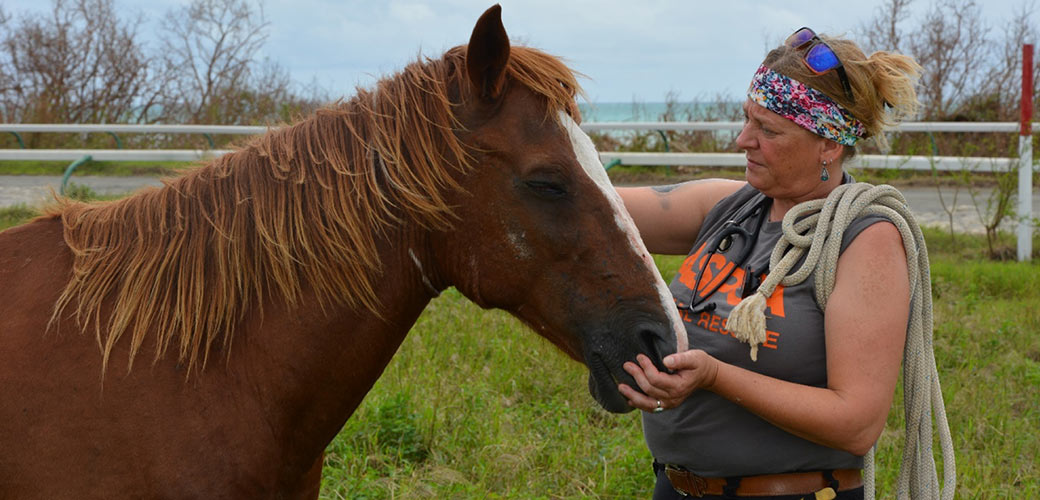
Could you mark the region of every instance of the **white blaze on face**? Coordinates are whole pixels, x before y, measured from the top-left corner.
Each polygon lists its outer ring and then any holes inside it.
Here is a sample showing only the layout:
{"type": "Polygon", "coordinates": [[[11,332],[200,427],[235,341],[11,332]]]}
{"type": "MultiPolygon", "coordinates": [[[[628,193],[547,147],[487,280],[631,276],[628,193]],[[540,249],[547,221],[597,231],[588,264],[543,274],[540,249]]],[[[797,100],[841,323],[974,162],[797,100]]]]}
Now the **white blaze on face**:
{"type": "Polygon", "coordinates": [[[587,174],[601,190],[613,209],[616,225],[625,233],[634,252],[641,258],[655,278],[661,305],[670,319],[676,338],[677,352],[687,351],[688,343],[685,328],[680,318],[672,296],[645,246],[631,217],[625,208],[623,202],[611,183],[602,164],[591,140],[571,117],[564,112],[560,112],[560,120],[568,133],[577,159],[587,174]]]}

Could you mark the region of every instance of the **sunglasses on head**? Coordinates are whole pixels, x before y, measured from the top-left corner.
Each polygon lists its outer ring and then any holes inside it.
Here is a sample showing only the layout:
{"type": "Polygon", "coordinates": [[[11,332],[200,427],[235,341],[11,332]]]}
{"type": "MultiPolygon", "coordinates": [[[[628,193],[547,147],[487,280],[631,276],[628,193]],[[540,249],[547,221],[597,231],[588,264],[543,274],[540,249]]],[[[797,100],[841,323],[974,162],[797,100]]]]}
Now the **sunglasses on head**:
{"type": "Polygon", "coordinates": [[[803,60],[808,69],[818,76],[836,68],[839,77],[850,103],[854,104],[855,102],[851,86],[843,65],[837,55],[829,45],[818,37],[813,30],[807,27],[802,27],[787,38],[785,44],[796,50],[805,49],[803,60]]]}

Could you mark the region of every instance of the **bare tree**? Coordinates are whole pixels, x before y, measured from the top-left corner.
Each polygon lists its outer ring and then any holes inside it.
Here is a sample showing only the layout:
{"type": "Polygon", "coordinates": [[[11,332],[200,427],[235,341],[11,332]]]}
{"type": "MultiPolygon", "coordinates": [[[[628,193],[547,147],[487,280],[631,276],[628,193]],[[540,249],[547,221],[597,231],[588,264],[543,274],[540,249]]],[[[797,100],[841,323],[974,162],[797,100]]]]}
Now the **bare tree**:
{"type": "MultiPolygon", "coordinates": [[[[861,33],[873,48],[902,50],[915,57],[925,70],[918,91],[924,106],[926,120],[1012,121],[1017,119],[1021,87],[1022,44],[1038,40],[1035,2],[1024,3],[1009,22],[1003,23],[1003,40],[990,39],[990,32],[981,19],[980,8],[974,1],[936,0],[919,22],[912,23],[913,30],[905,35],[901,31],[907,19],[906,10],[912,0],[889,0],[877,11],[874,19],[860,28],[861,33]]],[[[985,227],[990,256],[1000,258],[1007,250],[1000,247],[997,235],[1002,223],[1014,215],[1011,207],[1017,180],[1015,169],[997,170],[986,176],[992,190],[981,190],[971,168],[966,166],[962,171],[943,178],[943,182],[953,182],[953,204],[946,205],[942,189],[939,195],[952,225],[957,196],[962,188],[966,188],[980,221],[985,227]]],[[[1013,156],[1017,143],[1012,136],[1000,134],[967,134],[932,133],[903,140],[900,150],[906,152],[929,150],[934,154],[965,156],[1013,156]]],[[[1033,74],[1040,77],[1040,67],[1036,67],[1033,74]]],[[[933,170],[938,188],[939,174],[933,170]]]]}
{"type": "Polygon", "coordinates": [[[972,0],[937,0],[929,9],[917,30],[909,38],[907,47],[924,69],[919,94],[924,105],[927,119],[940,119],[948,117],[953,109],[984,81],[992,46],[987,37],[989,31],[981,17],[981,8],[972,0]]]}
{"type": "Polygon", "coordinates": [[[0,108],[6,121],[31,121],[49,123],[97,123],[135,121],[148,114],[140,103],[152,101],[158,85],[149,72],[149,59],[136,39],[135,27],[140,23],[140,17],[125,23],[119,19],[111,0],[56,0],[49,16],[39,15],[22,17],[17,26],[7,30],[0,44],[0,73],[5,75],[0,81],[0,108]]]}
{"type": "MultiPolygon", "coordinates": [[[[15,22],[0,8],[0,122],[78,123],[151,122],[248,124],[289,121],[329,100],[327,93],[314,82],[307,88],[294,83],[285,68],[271,61],[257,61],[257,55],[266,38],[267,23],[260,5],[248,0],[198,0],[179,10],[168,12],[162,20],[158,47],[139,44],[137,29],[143,22],[141,14],[124,20],[117,15],[113,0],[53,0],[53,9],[47,14],[25,14],[15,22]]],[[[108,138],[51,134],[30,134],[30,146],[101,140],[108,138]]],[[[131,137],[129,141],[148,141],[148,147],[179,145],[202,138],[190,136],[131,137]]]]}
{"type": "MultiPolygon", "coordinates": [[[[1023,3],[1003,29],[1004,35],[1003,43],[997,47],[992,70],[984,88],[986,92],[995,96],[999,101],[1001,112],[998,121],[1017,121],[1021,94],[1022,48],[1025,43],[1036,44],[1040,39],[1040,31],[1036,24],[1037,8],[1035,2],[1023,3]]],[[[1040,65],[1034,65],[1034,96],[1040,86],[1040,65]]]]}
{"type": "Polygon", "coordinates": [[[236,101],[240,97],[240,92],[248,87],[255,56],[265,41],[268,24],[263,15],[262,8],[258,3],[255,7],[246,0],[196,0],[181,10],[168,12],[161,25],[166,32],[161,36],[166,66],[179,73],[173,80],[166,107],[168,112],[178,111],[182,120],[197,123],[242,123],[248,120],[248,115],[236,101]]]}
{"type": "Polygon", "coordinates": [[[866,49],[870,51],[884,50],[888,51],[903,52],[904,41],[901,26],[909,17],[909,8],[913,0],[887,0],[875,9],[875,17],[868,22],[860,25],[858,30],[866,49]]]}
{"type": "Polygon", "coordinates": [[[303,85],[292,80],[290,75],[284,67],[273,61],[266,60],[252,71],[248,92],[243,93],[243,103],[254,120],[269,122],[290,122],[332,100],[327,91],[313,81],[308,85],[303,85]]]}
{"type": "MultiPolygon", "coordinates": [[[[2,50],[3,46],[0,45],[0,123],[7,121],[7,111],[3,98],[13,91],[14,86],[15,76],[9,64],[7,64],[8,59],[2,50]]],[[[3,6],[0,4],[0,44],[5,40],[9,37],[7,23],[9,20],[9,15],[3,10],[3,6]]]]}

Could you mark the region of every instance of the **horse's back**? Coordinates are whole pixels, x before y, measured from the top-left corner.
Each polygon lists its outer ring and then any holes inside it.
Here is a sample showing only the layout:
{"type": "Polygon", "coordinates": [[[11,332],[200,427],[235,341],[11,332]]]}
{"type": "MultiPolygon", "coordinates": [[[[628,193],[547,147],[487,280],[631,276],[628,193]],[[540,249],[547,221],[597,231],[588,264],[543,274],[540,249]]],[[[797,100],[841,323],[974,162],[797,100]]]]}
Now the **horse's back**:
{"type": "MultiPolygon", "coordinates": [[[[37,359],[44,344],[54,340],[55,332],[47,332],[47,326],[53,312],[55,302],[69,279],[71,271],[71,254],[63,239],[61,221],[57,219],[38,219],[32,222],[0,233],[0,358],[0,373],[4,380],[17,379],[38,369],[39,363],[46,363],[46,359],[37,359]]],[[[3,383],[0,391],[9,391],[13,388],[3,383]]]]}
{"type": "Polygon", "coordinates": [[[62,223],[58,218],[41,218],[32,222],[0,232],[0,322],[8,328],[12,314],[35,324],[46,325],[54,302],[70,276],[71,254],[64,242],[62,223]],[[32,314],[42,311],[42,323],[32,322],[32,314]]]}
{"type": "Polygon", "coordinates": [[[67,401],[61,380],[64,375],[63,354],[53,350],[61,334],[47,329],[54,305],[70,275],[71,255],[63,240],[61,220],[52,218],[36,220],[0,233],[0,448],[5,450],[0,456],[0,497],[31,492],[40,466],[28,457],[45,455],[58,450],[46,450],[55,444],[51,438],[49,424],[63,410],[57,406],[67,401]]]}

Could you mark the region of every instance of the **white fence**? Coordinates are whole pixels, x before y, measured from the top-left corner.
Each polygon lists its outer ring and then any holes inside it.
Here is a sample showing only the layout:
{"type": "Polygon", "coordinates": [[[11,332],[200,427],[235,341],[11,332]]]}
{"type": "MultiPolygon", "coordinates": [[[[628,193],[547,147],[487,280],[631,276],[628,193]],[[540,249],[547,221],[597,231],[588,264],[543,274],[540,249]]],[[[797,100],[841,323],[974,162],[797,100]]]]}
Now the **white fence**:
{"type": "MultiPolygon", "coordinates": [[[[874,155],[859,155],[850,166],[865,168],[956,171],[965,170],[980,172],[1005,171],[1017,167],[1019,171],[1019,205],[1018,260],[1027,260],[1031,254],[1032,216],[1032,174],[1036,168],[1031,160],[1031,141],[1023,137],[1019,142],[1019,158],[981,157],[874,155]]],[[[74,161],[66,172],[66,180],[78,165],[86,161],[192,161],[226,154],[228,150],[211,149],[207,150],[45,149],[0,149],[0,160],[74,161]]],[[[212,140],[210,136],[220,134],[246,135],[264,133],[269,128],[260,126],[183,125],[28,124],[0,124],[0,133],[12,133],[24,147],[21,133],[109,133],[121,147],[119,133],[166,134],[201,134],[212,140]]],[[[743,153],[688,153],[600,152],[601,161],[605,164],[722,167],[729,166],[744,166],[746,161],[743,153]]],[[[580,126],[587,132],[619,131],[717,131],[740,132],[743,122],[586,122],[580,126]]],[[[1018,133],[1020,124],[1012,122],[911,122],[898,125],[892,131],[907,132],[949,132],[1018,133]]],[[[1033,126],[1033,133],[1040,131],[1040,122],[1033,126]]]]}
{"type": "MultiPolygon", "coordinates": [[[[850,167],[893,169],[959,171],[965,169],[981,172],[1005,171],[1018,163],[1019,159],[996,157],[967,157],[915,155],[911,156],[895,155],[858,155],[850,167]]],[[[743,153],[684,153],[600,152],[601,159],[605,164],[617,159],[622,164],[635,165],[696,166],[745,166],[746,161],[743,153]]],[[[704,131],[719,131],[740,132],[743,122],[593,122],[581,124],[585,132],[602,132],[622,130],[649,131],[677,131],[681,132],[704,131]]],[[[901,124],[893,128],[893,132],[952,132],[1017,133],[1019,125],[1014,122],[910,122],[901,124]]]]}
{"type": "MultiPolygon", "coordinates": [[[[0,149],[0,160],[74,161],[89,155],[95,161],[190,161],[226,154],[228,150],[132,150],[116,149],[94,150],[64,149],[0,149]]],[[[187,125],[149,125],[91,124],[81,125],[59,124],[0,124],[0,132],[17,134],[38,132],[53,133],[139,133],[148,134],[251,135],[265,132],[269,128],[260,126],[187,125]]],[[[873,168],[889,168],[923,170],[961,170],[966,168],[982,172],[1009,169],[1019,159],[939,156],[861,155],[854,166],[873,168]]],[[[601,152],[600,156],[605,165],[615,159],[626,165],[744,166],[746,162],[742,153],[681,153],[601,152]]],[[[587,132],[598,132],[622,130],[641,131],[720,131],[739,132],[743,122],[587,122],[580,126],[587,132]]],[[[966,123],[962,122],[910,122],[895,127],[893,131],[912,132],[971,132],[1016,133],[1019,125],[1013,122],[966,123]]]]}

